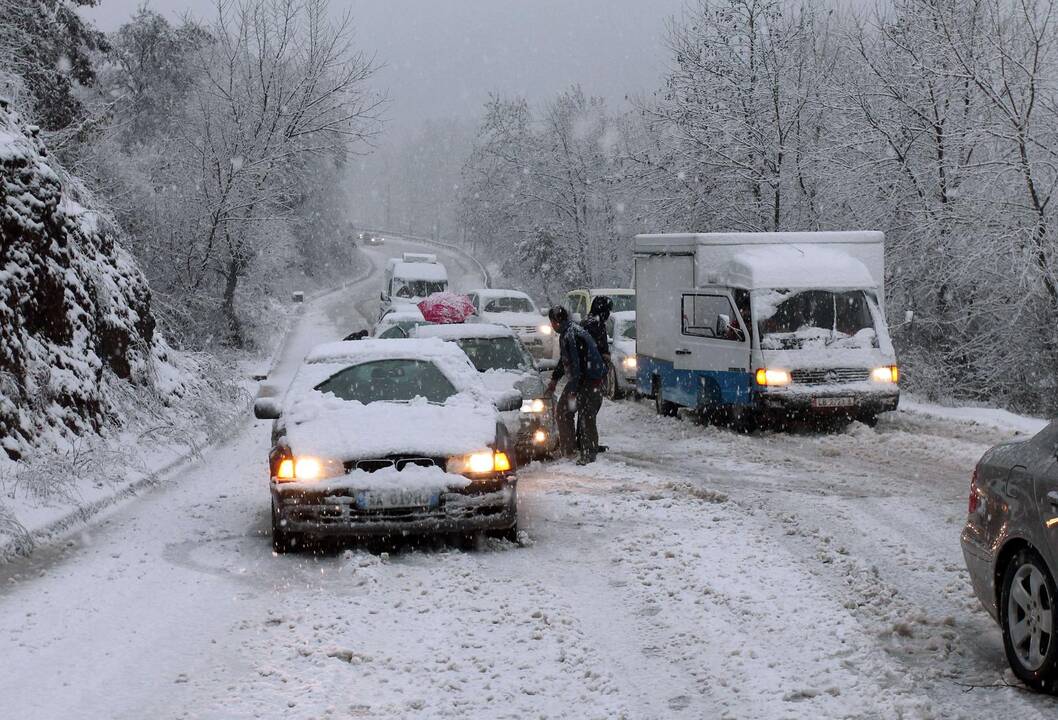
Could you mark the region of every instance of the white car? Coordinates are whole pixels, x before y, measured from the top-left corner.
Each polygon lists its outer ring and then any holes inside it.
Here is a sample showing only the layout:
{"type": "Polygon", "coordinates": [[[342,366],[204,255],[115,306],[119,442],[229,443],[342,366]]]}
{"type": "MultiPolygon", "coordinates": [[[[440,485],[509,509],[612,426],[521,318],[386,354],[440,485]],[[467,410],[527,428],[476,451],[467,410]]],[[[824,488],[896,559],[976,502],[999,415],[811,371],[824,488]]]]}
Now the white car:
{"type": "Polygon", "coordinates": [[[579,289],[568,291],[566,298],[568,310],[577,322],[587,318],[593,301],[598,297],[604,296],[610,298],[612,302],[611,312],[636,311],[636,295],[634,289],[626,288],[592,288],[590,289],[579,289]]]}
{"type": "Polygon", "coordinates": [[[274,551],[281,553],[300,547],[304,535],[403,536],[408,534],[494,532],[511,538],[517,531],[516,478],[509,438],[498,412],[521,407],[521,397],[514,392],[497,401],[459,346],[436,339],[335,342],[314,348],[298,370],[281,404],[265,396],[254,402],[255,417],[274,420],[269,463],[274,551]]]}
{"type": "Polygon", "coordinates": [[[636,311],[613,312],[607,322],[607,334],[610,339],[611,360],[612,364],[605,386],[605,394],[613,400],[635,392],[637,373],[636,340],[636,311]]]}
{"type": "Polygon", "coordinates": [[[383,288],[381,294],[380,318],[392,309],[404,309],[415,306],[418,302],[435,293],[447,291],[449,286],[447,271],[444,265],[438,261],[436,255],[425,253],[405,253],[399,258],[390,258],[385,266],[383,288]]]}
{"type": "Polygon", "coordinates": [[[404,305],[397,308],[392,308],[381,318],[372,331],[371,337],[381,339],[399,339],[409,337],[414,327],[430,324],[415,305],[404,305]]]}
{"type": "Polygon", "coordinates": [[[558,363],[558,346],[557,339],[545,314],[541,313],[534,302],[526,293],[514,290],[496,289],[476,289],[466,294],[474,305],[476,316],[483,322],[503,325],[512,329],[526,348],[542,368],[552,368],[558,363]]]}
{"type": "Polygon", "coordinates": [[[515,447],[519,464],[551,455],[557,442],[557,431],[551,397],[545,397],[545,385],[533,362],[512,329],[501,325],[482,323],[426,325],[415,328],[411,333],[414,338],[437,338],[457,344],[468,356],[490,391],[499,395],[513,391],[519,393],[522,403],[520,408],[500,413],[515,447]]]}

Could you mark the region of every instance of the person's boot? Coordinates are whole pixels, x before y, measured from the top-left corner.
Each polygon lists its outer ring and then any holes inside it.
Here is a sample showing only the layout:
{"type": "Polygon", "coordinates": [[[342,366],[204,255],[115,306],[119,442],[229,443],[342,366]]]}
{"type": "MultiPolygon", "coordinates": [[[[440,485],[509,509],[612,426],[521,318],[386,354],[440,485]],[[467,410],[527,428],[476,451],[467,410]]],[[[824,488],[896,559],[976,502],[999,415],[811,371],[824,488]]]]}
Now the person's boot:
{"type": "Polygon", "coordinates": [[[590,464],[596,461],[596,457],[593,455],[585,454],[581,454],[578,458],[576,462],[577,466],[582,466],[590,464]]]}
{"type": "Polygon", "coordinates": [[[596,449],[597,453],[603,453],[607,452],[609,446],[605,445],[598,445],[596,449]]]}

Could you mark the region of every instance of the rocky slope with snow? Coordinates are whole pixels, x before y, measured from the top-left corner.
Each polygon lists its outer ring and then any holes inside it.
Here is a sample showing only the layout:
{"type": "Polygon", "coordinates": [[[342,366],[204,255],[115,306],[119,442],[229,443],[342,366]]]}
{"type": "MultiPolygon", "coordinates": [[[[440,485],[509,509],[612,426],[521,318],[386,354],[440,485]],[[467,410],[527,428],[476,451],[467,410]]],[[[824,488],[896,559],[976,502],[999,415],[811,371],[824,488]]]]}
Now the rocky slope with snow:
{"type": "Polygon", "coordinates": [[[89,206],[70,181],[63,181],[61,169],[50,157],[35,127],[27,125],[0,99],[0,445],[10,459],[23,458],[29,449],[51,439],[77,436],[103,428],[111,408],[108,387],[115,382],[151,386],[157,357],[166,351],[156,340],[149,286],[129,254],[116,241],[117,230],[89,206]]]}

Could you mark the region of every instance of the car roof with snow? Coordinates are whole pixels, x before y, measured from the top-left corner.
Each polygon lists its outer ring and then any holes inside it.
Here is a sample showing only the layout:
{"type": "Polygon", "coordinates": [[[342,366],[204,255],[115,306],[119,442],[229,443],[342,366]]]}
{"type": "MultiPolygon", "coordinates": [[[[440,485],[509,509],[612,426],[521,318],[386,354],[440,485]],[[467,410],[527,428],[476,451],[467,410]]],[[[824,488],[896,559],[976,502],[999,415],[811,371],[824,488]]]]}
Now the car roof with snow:
{"type": "Polygon", "coordinates": [[[457,323],[455,324],[448,324],[426,325],[415,328],[412,332],[415,338],[440,338],[446,340],[452,340],[474,338],[495,338],[516,337],[514,331],[508,326],[490,323],[457,323]]]}
{"type": "Polygon", "coordinates": [[[310,351],[291,386],[291,392],[299,394],[313,387],[345,367],[382,360],[419,360],[433,362],[459,390],[483,391],[477,371],[465,353],[454,343],[449,343],[436,338],[419,339],[367,339],[356,341],[340,341],[317,346],[310,351]]]}
{"type": "Polygon", "coordinates": [[[620,311],[611,313],[610,317],[614,319],[617,322],[634,322],[636,319],[636,311],[620,311]]]}
{"type": "Polygon", "coordinates": [[[412,304],[407,304],[399,309],[388,312],[380,319],[379,324],[390,324],[407,321],[424,321],[424,317],[418,307],[412,304]]]}
{"type": "Polygon", "coordinates": [[[522,291],[511,289],[484,288],[468,291],[468,294],[471,293],[475,294],[482,298],[518,297],[519,298],[531,299],[529,295],[522,291]]]}
{"type": "Polygon", "coordinates": [[[750,289],[806,289],[815,288],[838,289],[869,289],[877,287],[877,283],[864,263],[848,254],[820,246],[768,245],[741,251],[718,269],[715,275],[709,278],[708,283],[750,289]]]}
{"type": "Polygon", "coordinates": [[[593,296],[620,295],[635,295],[635,290],[631,288],[578,288],[570,291],[571,292],[586,292],[593,296]]]}

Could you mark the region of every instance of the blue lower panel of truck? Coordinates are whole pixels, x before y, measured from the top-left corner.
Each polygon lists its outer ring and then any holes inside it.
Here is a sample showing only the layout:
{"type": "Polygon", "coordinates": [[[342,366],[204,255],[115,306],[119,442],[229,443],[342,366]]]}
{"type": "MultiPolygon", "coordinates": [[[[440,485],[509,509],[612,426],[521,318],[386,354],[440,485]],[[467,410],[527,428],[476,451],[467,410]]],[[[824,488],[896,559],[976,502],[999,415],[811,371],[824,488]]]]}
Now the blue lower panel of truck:
{"type": "Polygon", "coordinates": [[[652,395],[654,378],[659,377],[663,400],[685,407],[696,408],[705,405],[740,405],[747,406],[753,404],[752,375],[746,371],[679,370],[674,368],[673,363],[647,356],[638,355],[637,390],[644,395],[652,395]]]}

